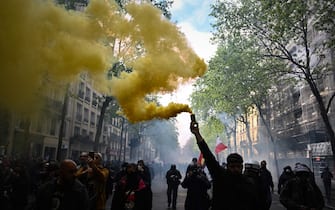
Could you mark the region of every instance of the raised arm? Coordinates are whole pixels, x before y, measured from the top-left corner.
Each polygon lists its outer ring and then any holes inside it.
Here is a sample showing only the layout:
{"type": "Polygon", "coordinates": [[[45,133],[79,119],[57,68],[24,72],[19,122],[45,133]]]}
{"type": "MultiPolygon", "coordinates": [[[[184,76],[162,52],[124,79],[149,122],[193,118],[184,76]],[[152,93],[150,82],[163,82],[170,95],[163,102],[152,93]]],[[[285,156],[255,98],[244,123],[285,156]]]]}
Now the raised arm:
{"type": "Polygon", "coordinates": [[[206,165],[210,173],[212,178],[215,179],[219,174],[221,170],[220,165],[217,161],[215,157],[208,147],[207,143],[204,140],[201,134],[200,134],[198,122],[195,119],[194,115],[191,115],[190,131],[194,134],[195,137],[199,148],[205,160],[206,165]]]}

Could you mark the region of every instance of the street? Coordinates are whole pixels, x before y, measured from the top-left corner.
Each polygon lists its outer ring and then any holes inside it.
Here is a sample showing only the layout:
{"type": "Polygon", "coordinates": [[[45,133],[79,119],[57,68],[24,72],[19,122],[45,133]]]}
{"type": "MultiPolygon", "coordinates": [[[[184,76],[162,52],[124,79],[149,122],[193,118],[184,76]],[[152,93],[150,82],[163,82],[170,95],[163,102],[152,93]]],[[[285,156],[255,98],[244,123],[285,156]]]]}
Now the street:
{"type": "MultiPolygon", "coordinates": [[[[152,182],[153,200],[153,206],[152,210],[165,210],[172,209],[167,207],[167,201],[166,188],[167,186],[164,179],[156,177],[155,178],[152,182]]],[[[186,190],[181,187],[179,187],[178,193],[177,206],[177,210],[184,210],[184,203],[186,196],[186,190]]],[[[279,195],[276,193],[273,194],[272,204],[270,210],[285,210],[285,208],[280,204],[279,199],[279,195]]],[[[328,210],[335,210],[334,205],[332,205],[326,204],[325,208],[323,209],[328,210]]],[[[110,210],[111,200],[111,196],[108,201],[106,206],[106,210],[110,210]]],[[[334,201],[331,203],[335,202],[335,196],[333,196],[332,196],[334,201]]],[[[335,188],[334,186],[333,191],[334,195],[335,193],[335,188]]],[[[322,187],[321,190],[323,190],[322,187]]]]}
{"type": "MultiPolygon", "coordinates": [[[[153,196],[153,210],[167,210],[167,201],[166,188],[167,186],[164,179],[154,179],[153,182],[152,186],[153,196]]],[[[181,187],[179,187],[178,194],[177,206],[177,210],[184,210],[184,203],[186,196],[186,190],[181,187]]],[[[270,210],[285,210],[285,209],[282,205],[279,200],[279,195],[276,193],[274,193],[272,199],[272,204],[270,210]]],[[[335,202],[335,187],[333,184],[332,191],[332,202],[331,204],[327,204],[325,200],[325,210],[335,210],[334,204],[335,202]]],[[[324,190],[321,183],[317,182],[320,188],[323,193],[324,190]]],[[[276,182],[274,186],[277,186],[276,182]]]]}
{"type": "MultiPolygon", "coordinates": [[[[166,188],[167,186],[164,179],[156,179],[158,178],[154,179],[152,183],[153,199],[153,210],[165,210],[170,209],[167,207],[167,203],[166,188]]],[[[186,190],[181,187],[179,187],[177,203],[177,210],[184,210],[184,203],[186,196],[186,190]]],[[[272,203],[271,210],[283,210],[285,209],[280,203],[278,199],[278,194],[274,194],[272,203]]],[[[106,205],[106,210],[110,210],[111,196],[106,205]]]]}
{"type": "MultiPolygon", "coordinates": [[[[153,192],[153,210],[167,210],[167,202],[166,189],[166,185],[163,185],[155,180],[155,181],[152,188],[153,192]]],[[[177,210],[184,210],[184,203],[186,196],[186,190],[181,187],[179,187],[177,205],[177,210]]],[[[280,203],[278,199],[278,194],[274,194],[272,203],[271,210],[285,210],[285,209],[280,203]]]]}
{"type": "MultiPolygon", "coordinates": [[[[161,184],[156,183],[156,185],[152,187],[153,193],[153,210],[165,210],[170,208],[167,208],[166,188],[166,186],[163,187],[159,185],[161,184]]],[[[178,194],[177,206],[177,210],[183,210],[184,208],[184,203],[186,196],[186,189],[184,189],[181,187],[179,187],[178,194]]],[[[279,195],[275,194],[272,203],[271,210],[284,210],[285,208],[279,203],[278,196],[279,195]]]]}

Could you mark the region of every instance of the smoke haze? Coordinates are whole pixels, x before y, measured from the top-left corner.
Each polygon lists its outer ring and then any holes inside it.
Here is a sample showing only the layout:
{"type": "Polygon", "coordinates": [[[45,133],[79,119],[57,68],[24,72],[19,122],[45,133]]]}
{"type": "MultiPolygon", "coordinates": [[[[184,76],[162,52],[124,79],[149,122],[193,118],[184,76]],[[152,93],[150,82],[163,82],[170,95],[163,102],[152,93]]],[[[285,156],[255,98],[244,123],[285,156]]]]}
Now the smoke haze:
{"type": "Polygon", "coordinates": [[[177,27],[162,17],[160,11],[148,4],[129,4],[126,8],[129,15],[121,16],[117,6],[107,1],[99,0],[91,1],[85,12],[68,11],[50,1],[44,0],[13,0],[3,2],[0,11],[0,28],[1,61],[0,86],[0,105],[17,112],[34,112],[41,97],[50,86],[54,86],[73,81],[82,71],[87,71],[93,79],[97,89],[105,94],[115,96],[128,120],[135,122],[158,118],[167,118],[175,116],[181,112],[192,112],[187,104],[170,103],[165,108],[153,103],[147,103],[144,98],[149,94],[172,92],[179,84],[202,75],[206,70],[206,65],[203,60],[199,58],[189,46],[184,36],[178,31],[177,27]],[[122,59],[124,55],[115,55],[110,42],[115,39],[125,41],[135,46],[140,43],[144,50],[144,54],[129,60],[122,59]],[[113,62],[121,60],[134,70],[131,74],[123,74],[119,78],[108,81],[106,75],[113,62]]]}

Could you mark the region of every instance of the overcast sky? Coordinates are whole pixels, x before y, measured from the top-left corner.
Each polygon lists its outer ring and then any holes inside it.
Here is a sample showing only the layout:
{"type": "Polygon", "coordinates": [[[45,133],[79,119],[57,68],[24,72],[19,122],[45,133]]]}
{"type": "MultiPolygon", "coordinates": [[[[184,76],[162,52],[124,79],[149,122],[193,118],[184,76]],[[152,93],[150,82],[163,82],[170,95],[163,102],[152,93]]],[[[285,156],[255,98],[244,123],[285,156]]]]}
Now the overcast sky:
{"type": "MultiPolygon", "coordinates": [[[[212,17],[209,16],[210,10],[210,5],[214,0],[174,0],[171,11],[172,13],[172,21],[177,23],[181,30],[186,36],[190,44],[199,57],[203,58],[207,63],[214,54],[216,50],[216,45],[212,45],[210,41],[211,33],[211,28],[210,23],[212,17]]],[[[191,104],[188,100],[189,96],[192,92],[192,84],[188,84],[186,85],[180,86],[179,90],[173,94],[165,95],[161,101],[165,106],[170,102],[174,102],[186,104],[191,104]]],[[[179,137],[179,142],[181,146],[184,146],[186,142],[191,136],[189,129],[190,117],[190,113],[182,113],[177,116],[179,137]]]]}

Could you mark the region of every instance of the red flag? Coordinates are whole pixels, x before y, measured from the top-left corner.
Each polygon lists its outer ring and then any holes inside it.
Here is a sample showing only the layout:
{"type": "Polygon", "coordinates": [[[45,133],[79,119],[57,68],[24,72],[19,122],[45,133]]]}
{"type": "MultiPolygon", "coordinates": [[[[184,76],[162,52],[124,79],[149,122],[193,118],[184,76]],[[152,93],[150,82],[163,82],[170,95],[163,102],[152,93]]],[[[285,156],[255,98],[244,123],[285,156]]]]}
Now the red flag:
{"type": "Polygon", "coordinates": [[[203,155],[201,152],[198,159],[198,163],[197,161],[198,165],[203,166],[204,165],[204,161],[205,161],[203,157],[203,155]]]}
{"type": "Polygon", "coordinates": [[[217,154],[222,151],[226,149],[228,147],[224,144],[223,144],[219,137],[217,137],[216,142],[215,153],[217,154]]]}

